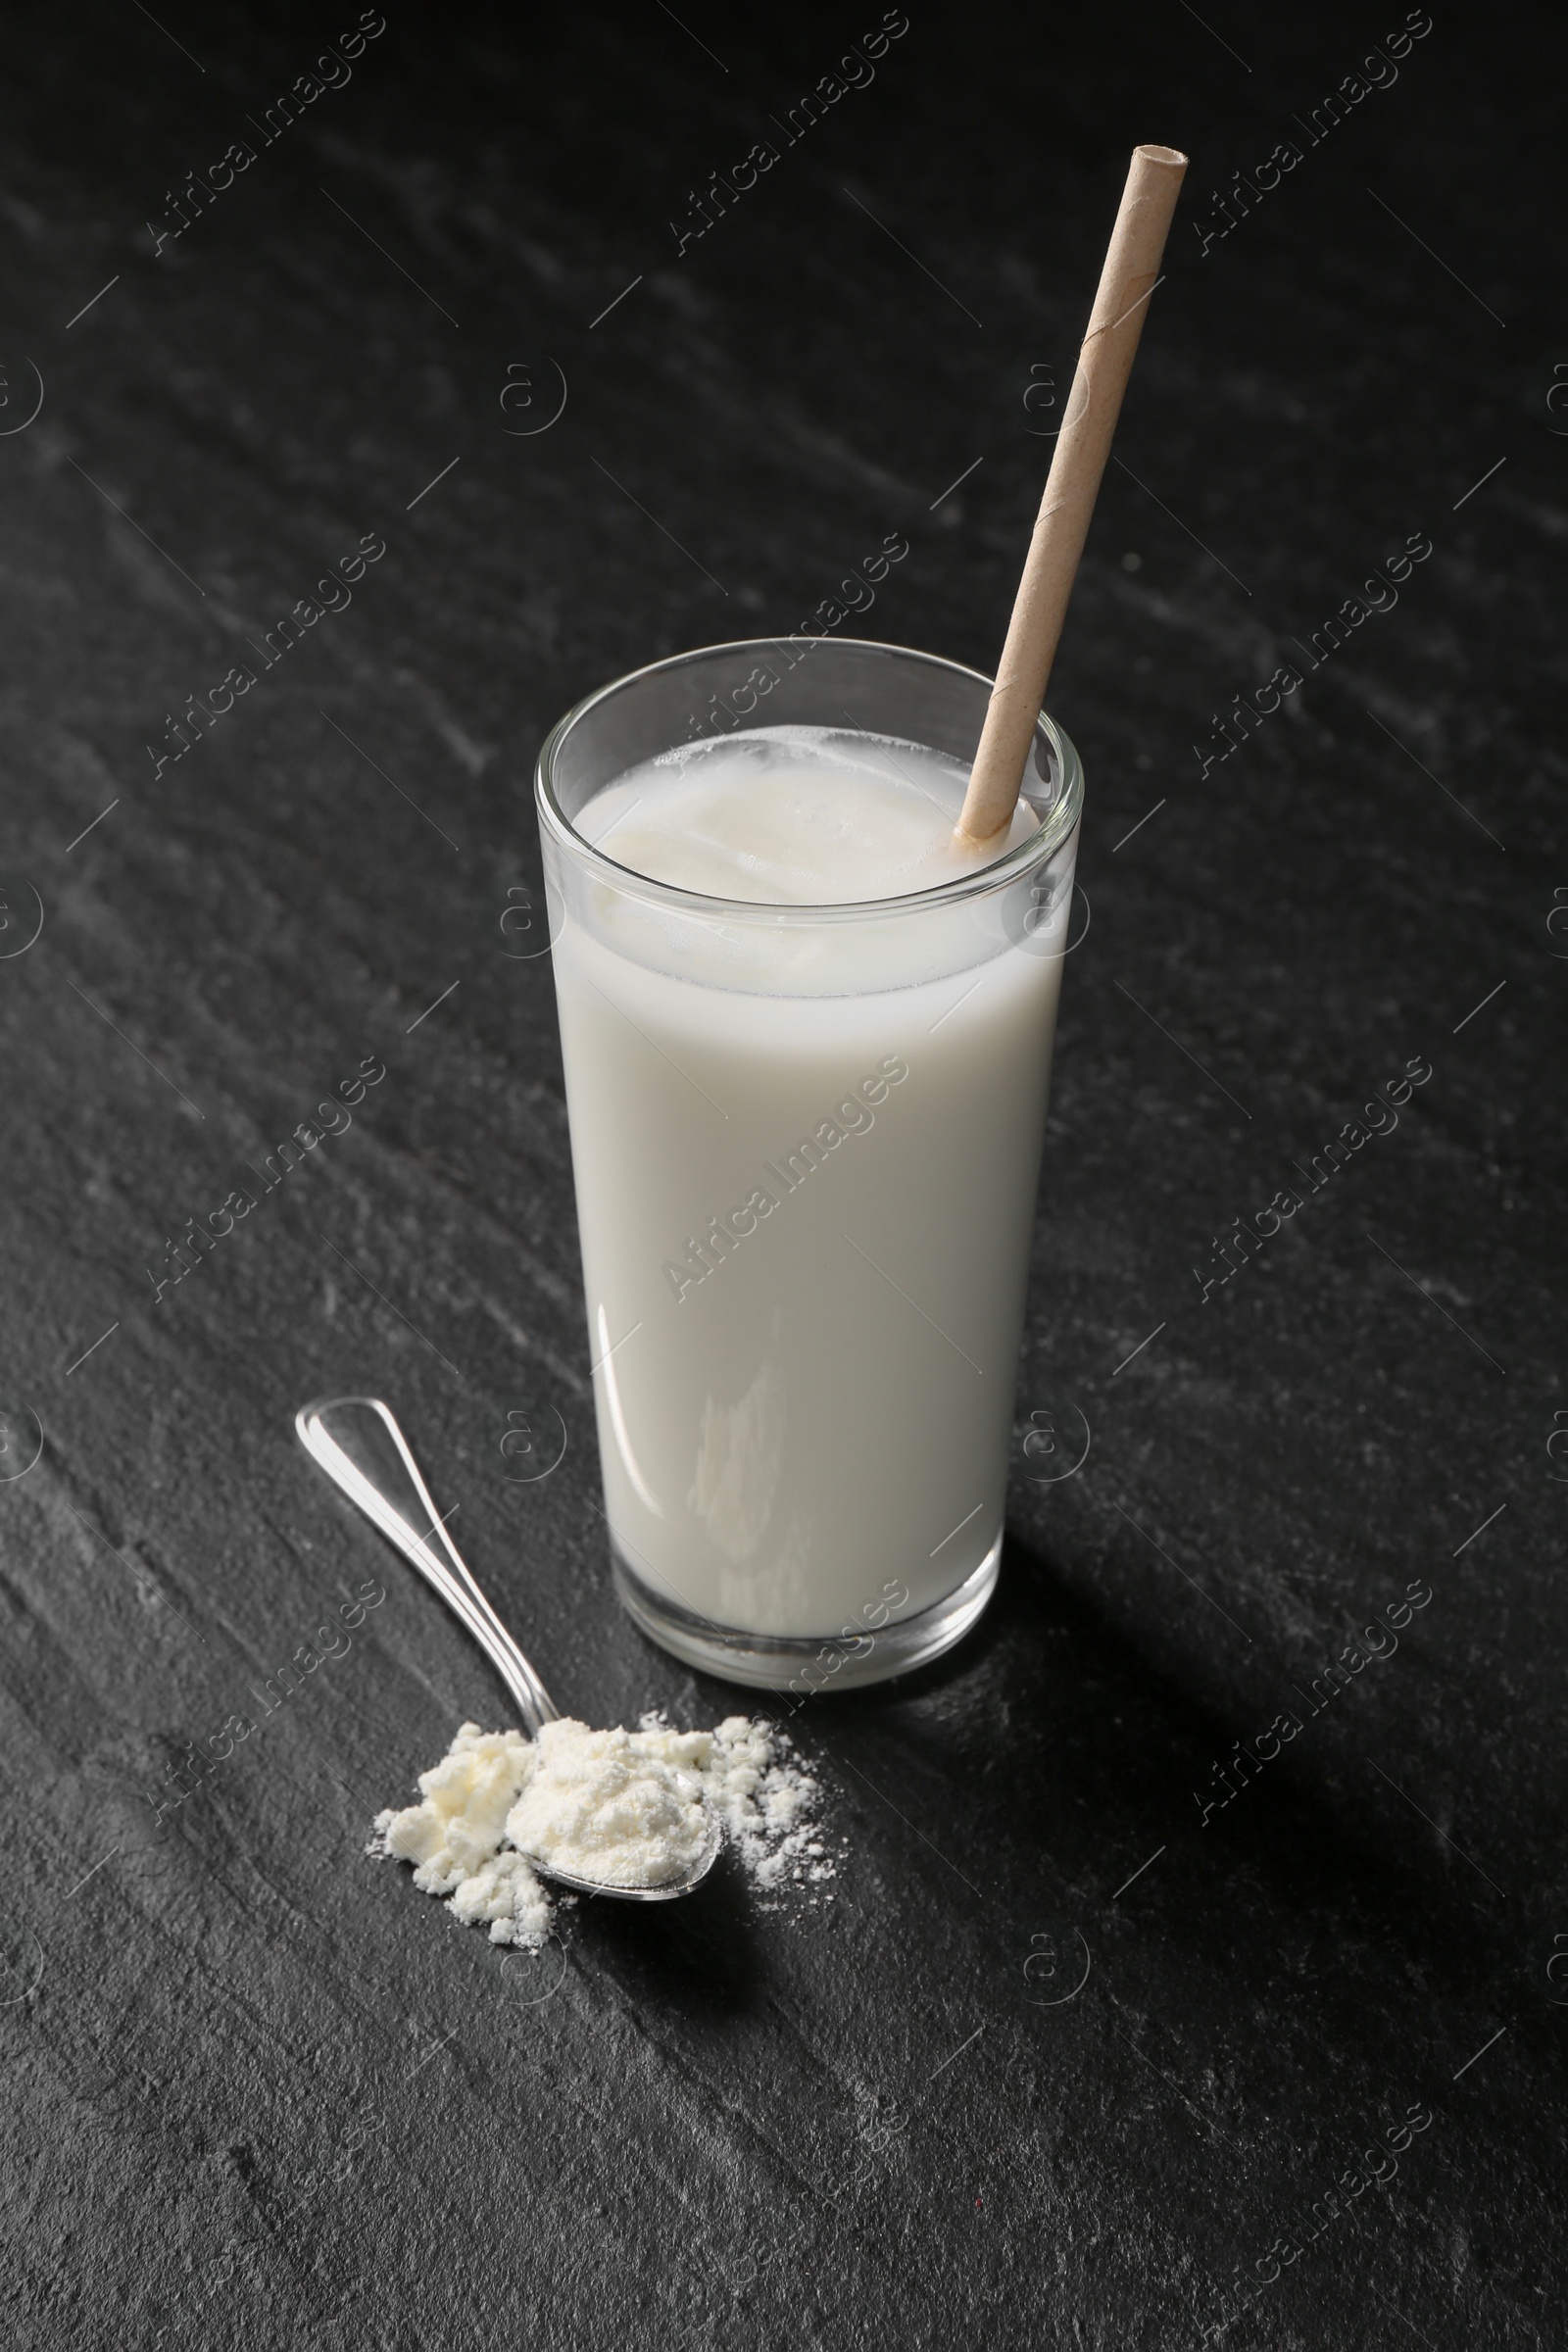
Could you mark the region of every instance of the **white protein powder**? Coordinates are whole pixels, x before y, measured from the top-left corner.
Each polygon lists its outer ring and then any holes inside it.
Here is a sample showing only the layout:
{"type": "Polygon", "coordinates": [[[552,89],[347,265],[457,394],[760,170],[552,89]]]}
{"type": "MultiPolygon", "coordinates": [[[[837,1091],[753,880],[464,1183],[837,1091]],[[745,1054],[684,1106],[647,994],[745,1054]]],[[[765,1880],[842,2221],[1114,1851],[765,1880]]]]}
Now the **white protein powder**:
{"type": "Polygon", "coordinates": [[[462,1725],[445,1758],[418,1778],[420,1803],[377,1815],[370,1853],[413,1862],[416,1886],[449,1900],[458,1919],[488,1925],[491,1940],[538,1948],[550,1931],[553,1898],[529,1861],[607,1886],[658,1886],[682,1877],[702,1854],[715,1817],[755,1882],[768,1890],[793,1883],[818,1885],[834,1876],[835,1865],[815,1829],[819,1785],[795,1762],[789,1738],[761,1719],[731,1717],[710,1732],[675,1730],[650,1712],[635,1730],[594,1730],[570,1718],[548,1723],[533,1742],[514,1731],[487,1734],[472,1722],[462,1725]]]}
{"type": "Polygon", "coordinates": [[[492,1941],[538,1944],[550,1931],[551,1905],[543,1887],[520,1854],[502,1851],[508,1814],[535,1768],[534,1746],[516,1732],[485,1733],[474,1723],[461,1726],[445,1758],[417,1778],[423,1801],[400,1811],[386,1810],[376,1817],[370,1852],[413,1862],[415,1886],[431,1894],[451,1897],[458,1917],[471,1923],[489,1922],[492,1941]]]}
{"type": "Polygon", "coordinates": [[[702,1783],[694,1767],[696,1743],[706,1736],[590,1729],[579,1722],[565,1719],[545,1724],[536,1738],[534,1769],[506,1820],[507,1834],[514,1847],[565,1874],[618,1886],[660,1886],[682,1877],[697,1863],[710,1839],[710,1827],[702,1783]]]}

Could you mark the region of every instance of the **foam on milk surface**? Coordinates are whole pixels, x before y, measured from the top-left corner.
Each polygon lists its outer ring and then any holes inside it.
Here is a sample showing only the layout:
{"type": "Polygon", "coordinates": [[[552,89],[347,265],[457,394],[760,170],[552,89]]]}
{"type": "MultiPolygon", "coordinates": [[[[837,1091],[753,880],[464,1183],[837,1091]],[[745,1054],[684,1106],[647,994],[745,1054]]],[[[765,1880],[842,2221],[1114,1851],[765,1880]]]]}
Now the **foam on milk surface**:
{"type": "Polygon", "coordinates": [[[975,851],[955,844],[954,829],[970,773],[966,763],[930,748],[848,730],[790,726],[744,731],[667,752],[625,772],[591,798],[576,819],[576,830],[618,863],[648,877],[701,894],[768,904],[808,906],[861,902],[926,891],[987,864],[1029,836],[1038,820],[1022,802],[1004,844],[975,851]]]}

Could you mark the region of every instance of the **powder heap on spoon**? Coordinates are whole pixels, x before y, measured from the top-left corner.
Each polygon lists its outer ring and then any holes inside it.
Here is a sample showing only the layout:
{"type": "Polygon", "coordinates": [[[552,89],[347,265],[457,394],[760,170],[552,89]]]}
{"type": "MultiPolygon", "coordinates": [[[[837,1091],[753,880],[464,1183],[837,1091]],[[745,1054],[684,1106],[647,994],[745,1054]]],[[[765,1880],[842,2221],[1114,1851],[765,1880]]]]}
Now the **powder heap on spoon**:
{"type": "Polygon", "coordinates": [[[636,1730],[594,1730],[570,1718],[546,1722],[533,1741],[514,1731],[488,1734],[472,1723],[462,1725],[445,1758],[419,1777],[420,1803],[377,1815],[370,1853],[413,1862],[416,1886],[450,1899],[455,1916],[468,1924],[488,1924],[491,1941],[538,1947],[550,1932],[553,1897],[531,1863],[609,1886],[654,1886],[686,1877],[704,1849],[715,1815],[754,1880],[763,1888],[826,1881],[835,1867],[814,1826],[819,1785],[796,1763],[788,1738],[764,1721],[732,1716],[711,1732],[675,1730],[651,1713],[636,1730]]]}

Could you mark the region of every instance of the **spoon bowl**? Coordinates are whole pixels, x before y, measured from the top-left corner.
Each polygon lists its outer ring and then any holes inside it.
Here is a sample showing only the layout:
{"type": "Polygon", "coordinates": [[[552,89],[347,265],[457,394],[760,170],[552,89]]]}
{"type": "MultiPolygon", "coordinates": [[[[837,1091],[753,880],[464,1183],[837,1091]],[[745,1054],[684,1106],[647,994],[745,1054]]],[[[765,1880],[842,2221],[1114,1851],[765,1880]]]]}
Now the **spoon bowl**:
{"type": "MultiPolygon", "coordinates": [[[[296,1434],[314,1460],[434,1588],[490,1659],[514,1699],[529,1739],[561,1714],[533,1668],[481,1591],[448,1533],[446,1523],[454,1513],[439,1514],[396,1419],[382,1399],[354,1396],[315,1400],[295,1415],[296,1434]]],[[[580,1878],[520,1847],[531,1866],[553,1884],[574,1893],[647,1902],[668,1901],[692,1891],[710,1872],[723,1839],[720,1822],[710,1813],[708,1838],[699,1856],[682,1875],[658,1883],[618,1884],[580,1878]]]]}
{"type": "Polygon", "coordinates": [[[647,1903],[676,1898],[694,1889],[710,1870],[723,1840],[720,1825],[710,1818],[707,1839],[696,1861],[678,1879],[659,1884],[626,1885],[582,1879],[535,1855],[525,1847],[518,1848],[538,1875],[563,1890],[590,1896],[613,1896],[647,1903]]]}

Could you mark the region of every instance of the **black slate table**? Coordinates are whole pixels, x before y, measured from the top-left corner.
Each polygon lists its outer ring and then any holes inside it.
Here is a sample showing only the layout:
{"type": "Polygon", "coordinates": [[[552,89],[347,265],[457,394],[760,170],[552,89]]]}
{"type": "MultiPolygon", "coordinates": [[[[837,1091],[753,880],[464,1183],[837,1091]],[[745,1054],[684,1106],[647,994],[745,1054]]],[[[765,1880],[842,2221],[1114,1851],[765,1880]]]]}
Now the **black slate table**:
{"type": "Polygon", "coordinates": [[[1206,10],[776,12],[207,11],[14,8],[5,107],[4,910],[3,2057],[7,2338],[25,2345],[1499,2347],[1568,2343],[1560,2239],[1568,1946],[1559,1564],[1568,1490],[1559,1003],[1568,975],[1559,621],[1568,517],[1568,339],[1556,257],[1564,25],[1555,11],[1206,10]],[[845,1853],[831,1901],[764,1907],[735,1867],[668,1912],[579,1906],[540,1956],[502,1953],[361,1854],[369,1822],[498,1690],[458,1629],[317,1476],[290,1432],[306,1396],[369,1389],[396,1402],[475,1564],[568,1706],[710,1722],[747,1700],[646,1646],[614,1606],[605,1559],[551,971],[537,945],[530,760],[549,722],[595,683],[683,645],[796,628],[890,532],[909,542],[861,630],[991,665],[1131,144],[1172,140],[1195,159],[1051,692],[1090,786],[1020,1387],[1008,1558],[983,1627],[938,1669],[795,1717],[845,1853]],[[169,1250],[361,1064],[382,1071],[352,1116],[175,1285],[169,1250]],[[367,1583],[386,1596],[184,1804],[171,1770],[367,1583]],[[506,1432],[555,1410],[569,1444],[549,1478],[514,1484],[506,1432]],[[1264,1245],[1219,1247],[1288,1187],[1304,1202],[1264,1245]],[[1362,1107],[1411,1063],[1430,1073],[1387,1119],[1362,1107]]]}

